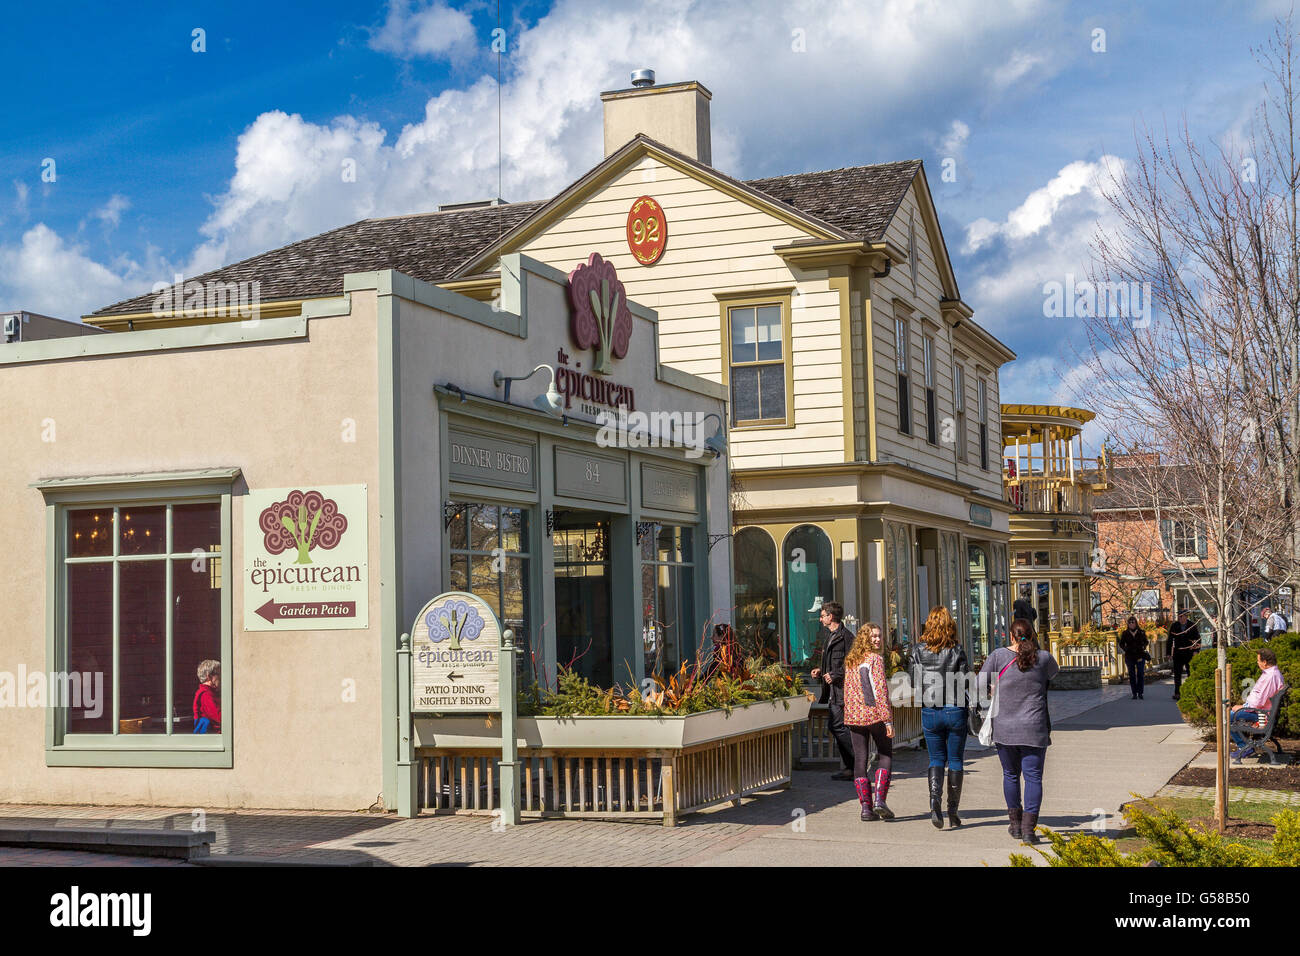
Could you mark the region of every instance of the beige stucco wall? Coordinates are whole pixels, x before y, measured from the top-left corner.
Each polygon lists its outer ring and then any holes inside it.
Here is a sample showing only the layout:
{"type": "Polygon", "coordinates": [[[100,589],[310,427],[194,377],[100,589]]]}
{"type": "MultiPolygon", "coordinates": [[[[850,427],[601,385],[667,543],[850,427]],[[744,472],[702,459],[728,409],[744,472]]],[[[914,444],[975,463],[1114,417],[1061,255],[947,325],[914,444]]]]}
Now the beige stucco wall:
{"type": "MultiPolygon", "coordinates": [[[[232,661],[224,661],[223,711],[233,728],[232,769],[65,768],[45,766],[45,710],[0,707],[0,802],[148,804],[211,808],[264,807],[362,808],[372,804],[382,788],[380,733],[377,364],[374,294],[353,294],[351,315],[310,320],[307,339],[0,366],[0,401],[5,409],[0,479],[6,506],[0,509],[0,538],[6,542],[5,626],[0,633],[0,670],[50,670],[57,662],[46,660],[46,510],[43,495],[28,485],[42,478],[237,467],[243,472],[232,499],[232,661]],[[369,626],[366,630],[246,632],[239,571],[242,566],[245,489],[305,484],[368,484],[370,589],[369,626]],[[355,703],[343,701],[343,681],[355,681],[355,703]],[[54,420],[56,441],[42,441],[46,420],[54,420]],[[355,421],[355,442],[344,441],[345,420],[355,421]]],[[[177,690],[177,700],[188,699],[193,687],[177,690]]]]}

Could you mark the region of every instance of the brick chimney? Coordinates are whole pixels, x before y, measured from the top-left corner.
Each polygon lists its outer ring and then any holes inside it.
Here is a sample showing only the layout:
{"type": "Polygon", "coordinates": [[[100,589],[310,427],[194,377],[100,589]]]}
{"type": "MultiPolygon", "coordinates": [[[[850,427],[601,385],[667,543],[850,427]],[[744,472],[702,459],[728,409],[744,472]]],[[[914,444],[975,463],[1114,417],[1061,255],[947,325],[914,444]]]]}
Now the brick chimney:
{"type": "Polygon", "coordinates": [[[655,86],[653,70],[642,70],[632,74],[633,88],[601,93],[604,110],[604,153],[607,158],[639,134],[643,134],[706,165],[711,165],[710,91],[695,80],[655,86]]]}

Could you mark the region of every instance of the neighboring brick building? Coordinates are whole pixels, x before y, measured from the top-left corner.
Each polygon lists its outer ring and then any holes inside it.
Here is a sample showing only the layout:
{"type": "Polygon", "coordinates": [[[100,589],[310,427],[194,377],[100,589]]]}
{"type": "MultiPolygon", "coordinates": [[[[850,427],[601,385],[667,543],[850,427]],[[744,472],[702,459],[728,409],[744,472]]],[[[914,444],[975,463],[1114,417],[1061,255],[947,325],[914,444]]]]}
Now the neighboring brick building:
{"type": "MultiPolygon", "coordinates": [[[[1098,550],[1093,562],[1093,594],[1104,624],[1120,623],[1131,613],[1144,620],[1167,620],[1186,608],[1195,620],[1203,618],[1196,599],[1210,612],[1215,608],[1214,583],[1219,558],[1202,524],[1190,513],[1157,519],[1138,488],[1138,470],[1159,464],[1159,454],[1114,455],[1110,490],[1097,496],[1093,512],[1098,550]]],[[[1258,633],[1260,609],[1271,600],[1268,586],[1239,589],[1233,604],[1234,638],[1241,639],[1258,633]]],[[[1165,466],[1162,477],[1169,502],[1190,497],[1178,487],[1182,473],[1178,466],[1165,466]]],[[[1294,616],[1289,593],[1274,599],[1290,619],[1294,616]]],[[[1202,620],[1202,640],[1211,643],[1210,624],[1202,620]]]]}

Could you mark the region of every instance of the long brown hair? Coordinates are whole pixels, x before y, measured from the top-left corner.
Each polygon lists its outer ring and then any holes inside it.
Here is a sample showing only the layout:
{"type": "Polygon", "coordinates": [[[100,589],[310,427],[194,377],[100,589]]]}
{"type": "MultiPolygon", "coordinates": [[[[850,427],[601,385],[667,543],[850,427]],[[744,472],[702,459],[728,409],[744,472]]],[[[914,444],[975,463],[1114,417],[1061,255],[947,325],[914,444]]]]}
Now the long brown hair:
{"type": "Polygon", "coordinates": [[[1024,672],[1033,668],[1036,664],[1039,647],[1033,626],[1028,620],[1021,618],[1013,621],[1010,629],[1011,639],[1011,648],[1017,655],[1016,663],[1020,671],[1024,672]]]}
{"type": "Polygon", "coordinates": [[[950,613],[945,606],[939,605],[932,608],[928,615],[920,641],[934,652],[957,646],[956,631],[956,626],[950,613]]]}
{"type": "Polygon", "coordinates": [[[848,670],[857,667],[870,655],[880,655],[874,648],[871,636],[873,631],[879,631],[883,637],[883,630],[880,625],[874,622],[867,622],[861,626],[857,632],[853,643],[845,659],[844,668],[848,670]]]}

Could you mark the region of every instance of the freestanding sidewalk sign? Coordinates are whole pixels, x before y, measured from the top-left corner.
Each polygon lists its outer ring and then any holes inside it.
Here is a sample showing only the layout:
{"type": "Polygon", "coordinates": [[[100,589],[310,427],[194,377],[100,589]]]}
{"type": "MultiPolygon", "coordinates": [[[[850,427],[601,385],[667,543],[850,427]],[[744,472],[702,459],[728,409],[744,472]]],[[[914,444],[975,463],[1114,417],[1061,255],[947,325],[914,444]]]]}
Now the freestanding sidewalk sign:
{"type": "Polygon", "coordinates": [[[402,817],[414,817],[418,812],[416,764],[413,735],[413,714],[499,714],[501,718],[500,804],[502,823],[513,826],[520,822],[519,783],[516,731],[517,703],[513,633],[502,629],[491,607],[473,594],[452,591],[438,595],[419,611],[410,634],[402,634],[398,650],[400,735],[398,811],[402,817]]]}

